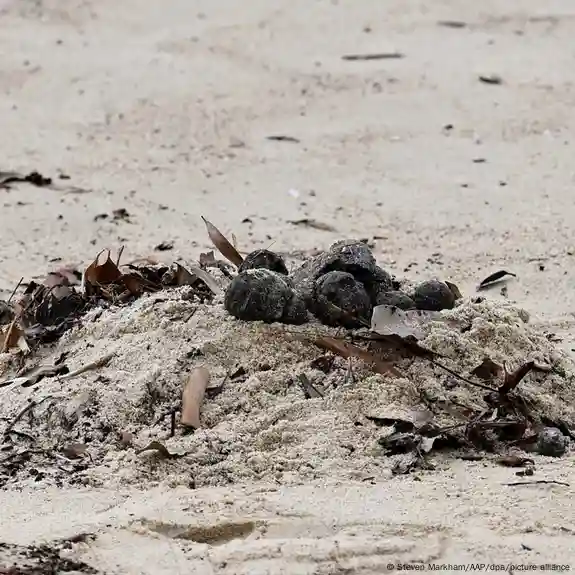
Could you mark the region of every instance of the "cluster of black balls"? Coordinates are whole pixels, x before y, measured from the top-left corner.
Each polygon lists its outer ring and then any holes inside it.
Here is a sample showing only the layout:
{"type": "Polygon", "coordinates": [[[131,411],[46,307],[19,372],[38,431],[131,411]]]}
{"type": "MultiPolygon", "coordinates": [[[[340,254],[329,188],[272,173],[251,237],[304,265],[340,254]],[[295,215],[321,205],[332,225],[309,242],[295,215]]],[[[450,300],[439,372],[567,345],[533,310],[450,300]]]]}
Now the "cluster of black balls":
{"type": "Polygon", "coordinates": [[[302,324],[308,321],[310,313],[325,325],[355,328],[369,323],[374,305],[390,305],[405,310],[414,309],[438,311],[453,308],[456,297],[449,285],[439,280],[431,280],[421,283],[408,293],[401,290],[401,284],[386,271],[378,266],[370,249],[365,243],[353,240],[345,240],[336,243],[327,251],[307,261],[290,275],[283,259],[278,255],[268,250],[256,250],[247,255],[225,293],[225,307],[230,314],[239,319],[249,321],[281,322],[291,324],[302,324]]]}

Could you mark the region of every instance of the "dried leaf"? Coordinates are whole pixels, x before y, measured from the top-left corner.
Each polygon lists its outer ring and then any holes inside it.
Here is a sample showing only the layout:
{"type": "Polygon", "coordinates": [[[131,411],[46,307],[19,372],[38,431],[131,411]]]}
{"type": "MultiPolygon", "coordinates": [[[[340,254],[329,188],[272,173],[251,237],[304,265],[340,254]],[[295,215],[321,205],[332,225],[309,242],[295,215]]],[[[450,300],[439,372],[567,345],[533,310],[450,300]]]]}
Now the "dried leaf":
{"type": "Polygon", "coordinates": [[[274,141],[283,142],[298,143],[301,141],[298,139],[290,136],[284,135],[272,135],[266,137],[267,140],[274,141]]]}
{"type": "Polygon", "coordinates": [[[71,443],[63,447],[61,451],[63,455],[69,459],[79,459],[83,457],[87,454],[87,445],[80,443],[71,443]]]}
{"type": "Polygon", "coordinates": [[[158,291],[161,289],[160,285],[154,283],[136,273],[129,273],[127,274],[123,274],[119,279],[125,286],[128,291],[134,296],[138,296],[145,292],[153,292],[158,291]]]}
{"type": "Polygon", "coordinates": [[[307,399],[322,398],[324,395],[311,383],[306,375],[302,373],[303,374],[298,374],[297,379],[301,386],[305,396],[307,399]]]}
{"type": "Polygon", "coordinates": [[[149,451],[154,451],[158,453],[162,457],[168,459],[173,459],[182,457],[184,454],[171,453],[163,444],[156,440],[154,440],[145,447],[137,451],[136,454],[140,454],[149,451]]]}
{"type": "Polygon", "coordinates": [[[200,428],[200,407],[210,380],[210,375],[208,370],[202,366],[193,370],[188,377],[183,389],[182,398],[181,424],[187,427],[191,427],[195,429],[200,428]]]}
{"type": "Polygon", "coordinates": [[[87,284],[94,286],[99,285],[104,285],[118,280],[122,275],[116,264],[111,260],[109,250],[106,260],[101,264],[99,264],[99,259],[102,252],[100,252],[96,258],[86,269],[83,275],[82,282],[83,291],[86,292],[87,284]]]}
{"type": "Polygon", "coordinates": [[[479,76],[479,80],[484,83],[492,85],[499,85],[503,83],[503,81],[501,77],[497,75],[493,74],[494,75],[481,75],[479,76]]]}
{"type": "Polygon", "coordinates": [[[190,285],[194,285],[198,278],[178,263],[176,263],[175,285],[179,286],[190,285]]]}
{"type": "Polygon", "coordinates": [[[403,338],[410,337],[417,339],[421,339],[425,337],[426,333],[423,327],[431,321],[444,320],[440,312],[417,310],[402,310],[394,306],[382,305],[374,307],[372,316],[371,327],[372,331],[381,335],[396,335],[403,338]]]}
{"type": "Polygon", "coordinates": [[[496,459],[496,462],[500,465],[507,467],[523,467],[527,465],[534,465],[535,463],[533,459],[527,457],[523,457],[515,455],[506,455],[508,456],[503,456],[496,459]]]}
{"type": "Polygon", "coordinates": [[[504,383],[500,386],[498,390],[500,394],[506,394],[515,389],[522,379],[534,368],[535,362],[533,361],[529,361],[517,369],[513,372],[509,373],[505,372],[505,378],[504,383]]]}
{"type": "Polygon", "coordinates": [[[239,267],[243,261],[243,259],[236,249],[214,225],[202,216],[202,218],[205,224],[211,241],[221,254],[233,264],[239,267]]]}
{"type": "Polygon", "coordinates": [[[174,243],[170,241],[164,241],[154,247],[154,250],[159,251],[168,251],[173,249],[174,245],[174,243]]]}
{"type": "Polygon", "coordinates": [[[490,381],[500,376],[504,371],[503,367],[492,360],[488,357],[485,357],[480,365],[474,368],[470,373],[481,379],[486,381],[490,381]]]}
{"type": "Polygon", "coordinates": [[[15,378],[6,382],[2,382],[0,386],[7,385],[12,383],[21,385],[23,387],[30,387],[36,384],[46,377],[53,377],[60,375],[66,374],[70,371],[67,366],[62,364],[57,365],[40,365],[27,372],[20,374],[15,378]]]}
{"type": "Polygon", "coordinates": [[[392,375],[396,377],[403,377],[403,375],[393,364],[381,360],[376,356],[370,352],[345,341],[326,336],[322,336],[314,340],[314,344],[322,348],[333,352],[345,358],[354,357],[361,359],[367,363],[371,364],[376,372],[387,375],[392,375]]]}
{"type": "Polygon", "coordinates": [[[296,220],[288,221],[289,224],[311,228],[323,231],[334,232],[338,231],[334,227],[330,225],[311,218],[304,218],[296,220]]]}
{"type": "Polygon", "coordinates": [[[508,279],[508,277],[516,277],[516,274],[502,270],[501,270],[490,275],[480,282],[477,288],[478,291],[488,288],[495,284],[508,279]]]}
{"type": "Polygon", "coordinates": [[[199,263],[201,267],[218,267],[218,263],[216,259],[213,251],[210,251],[206,253],[200,253],[199,259],[199,263]]]}
{"type": "Polygon", "coordinates": [[[23,353],[28,354],[30,350],[23,331],[16,323],[16,319],[13,319],[11,323],[5,328],[0,331],[0,353],[5,353],[13,349],[18,349],[23,353]]]}
{"type": "Polygon", "coordinates": [[[206,271],[197,266],[190,266],[190,271],[210,289],[215,295],[220,294],[221,290],[215,278],[210,274],[206,271]]]}

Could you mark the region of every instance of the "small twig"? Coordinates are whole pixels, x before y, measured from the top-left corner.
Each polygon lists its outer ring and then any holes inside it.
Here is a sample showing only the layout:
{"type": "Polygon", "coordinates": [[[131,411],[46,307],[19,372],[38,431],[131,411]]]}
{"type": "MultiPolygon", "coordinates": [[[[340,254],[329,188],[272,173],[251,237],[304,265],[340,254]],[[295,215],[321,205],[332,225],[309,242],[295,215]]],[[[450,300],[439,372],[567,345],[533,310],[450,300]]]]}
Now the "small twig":
{"type": "Polygon", "coordinates": [[[101,358],[75,370],[59,378],[61,380],[67,380],[82,374],[88,371],[106,366],[113,357],[114,357],[115,353],[111,353],[101,358]]]}
{"type": "Polygon", "coordinates": [[[170,433],[169,437],[171,438],[175,436],[176,426],[176,415],[177,411],[176,409],[172,409],[170,413],[170,433]]]}
{"type": "Polygon", "coordinates": [[[21,285],[24,279],[24,277],[21,277],[15,288],[13,290],[6,303],[10,303],[16,292],[21,285]]]}
{"type": "Polygon", "coordinates": [[[119,250],[116,263],[116,267],[120,268],[120,260],[122,255],[124,251],[125,246],[122,245],[119,250]]]}
{"type": "Polygon", "coordinates": [[[49,396],[51,395],[45,397],[40,400],[33,400],[28,403],[14,418],[10,424],[6,427],[3,433],[4,436],[8,435],[12,430],[15,425],[23,418],[26,413],[35,407],[39,405],[48,399],[49,399],[53,396],[49,396]]]}
{"type": "Polygon", "coordinates": [[[462,376],[456,372],[445,366],[436,360],[429,358],[424,358],[429,360],[432,364],[442,369],[448,373],[459,379],[464,382],[476,387],[483,389],[487,391],[495,392],[495,394],[498,390],[494,388],[472,381],[462,376]]]}
{"type": "Polygon", "coordinates": [[[197,310],[197,309],[195,306],[191,311],[184,319],[184,323],[187,323],[195,314],[197,310]]]}
{"type": "Polygon", "coordinates": [[[17,320],[15,317],[10,324],[6,333],[4,337],[4,339],[0,353],[5,353],[8,351],[10,339],[15,325],[17,320]]]}
{"type": "Polygon", "coordinates": [[[553,484],[565,486],[569,487],[571,485],[568,483],[559,481],[551,480],[535,480],[533,481],[521,481],[517,482],[505,483],[502,485],[509,486],[534,485],[539,484],[553,484]]]}

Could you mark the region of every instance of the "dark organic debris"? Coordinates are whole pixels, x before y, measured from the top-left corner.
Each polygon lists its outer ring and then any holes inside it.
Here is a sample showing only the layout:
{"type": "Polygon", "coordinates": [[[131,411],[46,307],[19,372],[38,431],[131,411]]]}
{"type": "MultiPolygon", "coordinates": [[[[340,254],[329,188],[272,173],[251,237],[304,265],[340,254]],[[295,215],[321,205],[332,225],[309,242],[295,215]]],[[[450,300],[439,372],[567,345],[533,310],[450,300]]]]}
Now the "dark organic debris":
{"type": "Polygon", "coordinates": [[[518,368],[514,371],[510,373],[505,370],[505,375],[503,384],[499,388],[498,390],[500,394],[506,394],[515,389],[522,379],[534,368],[535,362],[533,361],[529,361],[518,368]]]}
{"type": "Polygon", "coordinates": [[[174,245],[174,243],[170,241],[164,241],[154,247],[154,250],[159,251],[168,251],[173,249],[174,245]]]}
{"type": "Polygon", "coordinates": [[[476,376],[485,381],[490,381],[501,376],[504,371],[503,367],[496,363],[492,361],[489,357],[485,357],[481,364],[474,368],[471,372],[471,374],[476,376]]]}
{"type": "Polygon", "coordinates": [[[55,541],[48,544],[24,546],[0,542],[0,575],[53,575],[63,573],[69,573],[89,575],[96,575],[101,572],[95,569],[86,563],[68,558],[68,550],[72,544],[88,541],[90,537],[86,536],[84,539],[80,538],[76,540],[71,538],[55,541]]]}
{"type": "Polygon", "coordinates": [[[306,398],[309,399],[319,398],[323,398],[324,394],[317,389],[309,380],[305,374],[301,373],[302,374],[298,374],[297,379],[303,391],[306,398]]]}
{"type": "Polygon", "coordinates": [[[311,228],[323,231],[334,232],[337,230],[331,225],[317,220],[312,218],[300,218],[302,219],[287,221],[293,225],[311,228]]]}
{"type": "Polygon", "coordinates": [[[27,174],[24,174],[16,172],[0,172],[0,187],[8,187],[9,184],[16,183],[29,183],[38,187],[44,187],[52,185],[52,178],[46,177],[36,171],[33,171],[27,174]]]}
{"type": "Polygon", "coordinates": [[[285,142],[296,143],[300,143],[300,140],[294,137],[283,135],[271,135],[266,137],[266,139],[272,141],[285,142]]]}
{"type": "Polygon", "coordinates": [[[516,274],[504,270],[500,270],[490,275],[480,282],[477,288],[478,291],[489,288],[496,284],[509,278],[510,277],[516,277],[516,274]]]}
{"type": "Polygon", "coordinates": [[[490,75],[481,75],[479,76],[479,80],[483,83],[493,85],[500,85],[503,83],[503,79],[499,76],[494,74],[490,75]]]}
{"type": "Polygon", "coordinates": [[[404,53],[396,52],[387,52],[383,53],[378,53],[356,54],[350,54],[342,56],[342,60],[349,61],[368,61],[377,60],[396,59],[400,59],[405,57],[404,53]]]}
{"type": "Polygon", "coordinates": [[[390,362],[385,362],[369,351],[354,345],[344,340],[326,336],[321,336],[312,341],[314,344],[323,349],[330,351],[347,359],[353,357],[360,359],[367,363],[372,365],[373,369],[377,372],[383,374],[392,375],[396,377],[403,377],[403,374],[390,362]]]}
{"type": "Polygon", "coordinates": [[[154,440],[144,447],[136,451],[137,455],[147,452],[155,452],[161,457],[165,459],[175,459],[183,457],[186,454],[173,453],[169,451],[165,445],[158,441],[154,440]]]}
{"type": "Polygon", "coordinates": [[[506,456],[503,456],[496,459],[496,462],[500,465],[507,467],[524,467],[528,465],[534,465],[535,463],[533,459],[516,455],[510,455],[506,456]]]}
{"type": "Polygon", "coordinates": [[[457,29],[459,29],[467,27],[467,23],[462,21],[450,20],[442,20],[437,23],[439,26],[457,29]]]}
{"type": "Polygon", "coordinates": [[[543,484],[547,484],[565,486],[569,487],[571,485],[565,482],[552,480],[535,480],[531,481],[522,481],[507,483],[502,484],[508,486],[523,486],[543,484]]]}

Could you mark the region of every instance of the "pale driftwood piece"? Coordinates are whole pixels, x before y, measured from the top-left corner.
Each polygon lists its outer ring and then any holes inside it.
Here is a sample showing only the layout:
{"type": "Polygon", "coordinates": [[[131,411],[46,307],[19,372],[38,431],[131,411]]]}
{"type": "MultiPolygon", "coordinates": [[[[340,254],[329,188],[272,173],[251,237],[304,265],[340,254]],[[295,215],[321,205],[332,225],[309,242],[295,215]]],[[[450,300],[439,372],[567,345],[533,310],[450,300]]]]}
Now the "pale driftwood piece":
{"type": "Polygon", "coordinates": [[[203,401],[204,396],[210,380],[210,372],[204,367],[200,367],[194,369],[189,375],[183,388],[182,399],[181,424],[185,426],[196,429],[200,427],[200,407],[203,401]]]}

